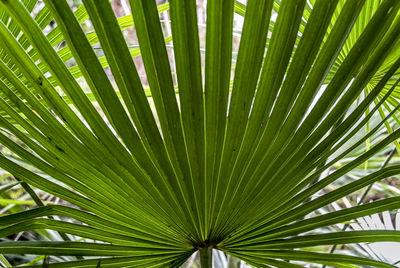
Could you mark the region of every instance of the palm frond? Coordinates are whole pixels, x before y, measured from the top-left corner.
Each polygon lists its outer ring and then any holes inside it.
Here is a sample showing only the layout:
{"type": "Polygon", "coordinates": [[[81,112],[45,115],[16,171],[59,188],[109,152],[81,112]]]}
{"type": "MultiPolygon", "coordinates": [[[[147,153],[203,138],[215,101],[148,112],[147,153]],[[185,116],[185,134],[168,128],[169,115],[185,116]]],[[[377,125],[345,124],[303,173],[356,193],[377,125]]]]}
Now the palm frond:
{"type": "MultiPolygon", "coordinates": [[[[10,213],[0,218],[0,237],[7,237],[23,231],[42,230],[58,231],[65,241],[5,241],[0,244],[0,254],[23,254],[81,257],[50,264],[55,267],[179,267],[195,252],[199,251],[201,267],[212,266],[212,250],[217,249],[257,267],[300,267],[304,262],[336,266],[361,265],[388,267],[392,265],[368,258],[325,252],[321,246],[388,241],[400,242],[400,232],[393,230],[358,230],[324,233],[322,229],[361,217],[400,208],[400,197],[390,197],[367,204],[319,215],[313,213],[359,190],[383,179],[400,174],[400,166],[396,164],[384,167],[326,193],[327,187],[383,152],[399,139],[398,117],[400,2],[396,0],[369,1],[357,0],[249,0],[244,4],[231,0],[208,0],[205,45],[203,54],[195,0],[174,0],[159,6],[152,0],[129,0],[132,15],[117,18],[109,0],[85,0],[74,12],[67,1],[45,0],[35,17],[32,11],[39,2],[0,0],[0,143],[12,153],[0,155],[0,167],[21,180],[24,188],[35,200],[38,207],[10,213]],[[43,204],[29,187],[38,188],[65,201],[68,205],[43,204]],[[244,17],[238,52],[233,49],[233,21],[235,12],[244,17]],[[172,36],[164,33],[159,13],[168,11],[171,20],[172,36]],[[133,48],[127,44],[124,31],[135,29],[139,45],[133,48]],[[147,83],[143,82],[140,70],[132,58],[141,56],[147,83]],[[366,151],[356,151],[366,141],[369,145],[366,151]],[[370,127],[371,118],[380,122],[370,127]],[[88,31],[82,23],[91,21],[88,31]],[[55,22],[50,32],[45,27],[55,22]],[[389,133],[380,133],[384,125],[389,133]],[[358,135],[366,127],[366,134],[358,135]],[[165,45],[172,40],[172,47],[165,45]]],[[[19,183],[11,183],[0,189],[6,192],[19,183]]],[[[8,262],[0,255],[0,262],[8,262]]]]}

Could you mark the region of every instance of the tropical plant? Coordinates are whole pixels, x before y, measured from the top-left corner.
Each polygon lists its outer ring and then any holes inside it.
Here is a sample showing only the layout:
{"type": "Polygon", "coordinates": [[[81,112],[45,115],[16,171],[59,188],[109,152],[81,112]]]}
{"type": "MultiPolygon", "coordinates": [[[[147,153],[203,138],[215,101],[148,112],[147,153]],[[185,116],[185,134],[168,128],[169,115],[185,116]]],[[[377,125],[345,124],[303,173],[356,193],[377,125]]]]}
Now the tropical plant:
{"type": "MultiPolygon", "coordinates": [[[[400,214],[398,213],[392,215],[387,211],[379,214],[374,214],[370,216],[361,217],[354,222],[350,223],[350,230],[375,230],[379,229],[384,230],[400,230],[400,214]]],[[[398,253],[399,243],[393,242],[377,242],[375,243],[364,243],[360,244],[357,248],[362,254],[378,260],[396,264],[398,265],[400,262],[400,257],[398,253]]],[[[349,201],[345,199],[346,200],[345,204],[349,207],[351,206],[349,201]]]]}
{"type": "Polygon", "coordinates": [[[39,14],[31,16],[36,0],[0,0],[0,108],[0,141],[13,155],[0,154],[0,166],[15,176],[36,200],[39,207],[0,217],[0,237],[6,237],[25,230],[53,230],[59,232],[64,241],[5,241],[0,244],[0,254],[28,254],[79,257],[73,261],[51,263],[51,267],[179,267],[195,252],[199,251],[201,267],[211,267],[213,248],[258,267],[301,267],[301,263],[316,263],[340,267],[359,265],[389,267],[393,265],[362,257],[323,252],[329,245],[389,241],[400,241],[400,232],[387,230],[342,231],[325,233],[320,229],[364,216],[400,208],[400,197],[393,197],[321,215],[311,213],[375,182],[400,173],[400,165],[385,167],[328,192],[321,191],[394,143],[400,136],[400,130],[392,130],[392,121],[397,119],[400,21],[398,0],[314,0],[248,0],[246,5],[230,0],[208,0],[204,62],[201,54],[195,0],[171,0],[168,5],[157,6],[154,0],[130,0],[132,16],[117,18],[108,0],[83,0],[83,4],[74,12],[65,0],[45,0],[39,14]],[[174,61],[170,61],[166,45],[170,38],[164,35],[158,14],[167,8],[171,19],[174,61]],[[245,17],[238,52],[233,58],[232,39],[234,11],[245,17]],[[30,187],[40,189],[64,200],[66,205],[44,205],[30,187]],[[368,149],[327,175],[323,172],[367,142],[368,149]],[[132,58],[138,55],[142,57],[150,90],[145,89],[132,58]],[[128,47],[122,31],[134,25],[140,48],[128,47]],[[386,124],[389,131],[380,139],[369,140],[386,124]],[[369,127],[369,120],[378,111],[383,117],[375,126],[369,127]],[[95,31],[84,30],[81,24],[89,19],[95,31]],[[56,27],[49,33],[45,29],[51,21],[56,27]],[[355,135],[366,128],[366,134],[360,137],[355,135]],[[171,62],[177,71],[171,72],[171,62]]]}

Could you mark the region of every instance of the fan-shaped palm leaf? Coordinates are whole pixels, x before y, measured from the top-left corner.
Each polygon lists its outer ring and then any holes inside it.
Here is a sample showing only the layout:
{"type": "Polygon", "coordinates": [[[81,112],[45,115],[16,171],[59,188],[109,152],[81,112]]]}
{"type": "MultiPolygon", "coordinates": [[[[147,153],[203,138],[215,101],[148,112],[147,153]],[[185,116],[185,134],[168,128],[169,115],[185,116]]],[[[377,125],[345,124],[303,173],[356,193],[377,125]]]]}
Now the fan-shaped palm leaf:
{"type": "Polygon", "coordinates": [[[210,267],[212,249],[216,248],[258,267],[298,267],[296,261],[342,266],[349,264],[387,267],[391,265],[364,258],[306,250],[315,246],[367,242],[400,241],[400,232],[382,230],[320,233],[319,228],[400,207],[400,197],[394,197],[320,216],[304,219],[308,214],[374,182],[400,173],[400,165],[389,166],[313,199],[315,194],[384,149],[399,138],[400,130],[394,130],[367,151],[334,172],[317,180],[322,173],[376,133],[399,106],[391,107],[389,115],[366,135],[355,141],[351,139],[388,100],[392,99],[398,80],[395,75],[400,65],[397,46],[400,35],[399,0],[384,0],[375,5],[369,16],[364,15],[373,1],[303,0],[248,0],[245,7],[232,0],[208,0],[207,5],[206,45],[203,77],[195,0],[171,0],[168,5],[158,7],[153,0],[131,0],[132,17],[116,18],[108,0],[83,0],[83,5],[73,12],[66,1],[45,0],[45,5],[34,19],[30,12],[37,1],[1,0],[0,47],[0,108],[0,143],[42,173],[34,172],[8,156],[0,155],[0,166],[26,183],[59,197],[74,206],[49,205],[0,217],[0,236],[4,237],[21,231],[47,229],[102,242],[72,241],[1,242],[0,253],[102,257],[50,264],[55,267],[136,267],[179,266],[199,249],[202,267],[210,267]],[[234,10],[245,15],[239,50],[232,73],[232,30],[234,10]],[[172,31],[174,60],[170,61],[158,13],[167,8],[170,12],[172,31]],[[140,52],[155,109],[154,114],[132,58],[140,52]],[[140,49],[128,47],[120,29],[131,25],[135,27],[140,49]],[[89,18],[95,32],[85,33],[80,24],[89,18]],[[58,26],[47,35],[43,29],[53,18],[58,26]],[[351,106],[364,90],[365,96],[355,109],[351,106]],[[366,23],[352,36],[357,19],[366,23]],[[171,70],[171,62],[176,66],[176,85],[171,70]],[[277,20],[270,23],[273,9],[278,12],[277,20]],[[349,141],[351,145],[339,154],[334,154],[349,141]],[[99,58],[93,49],[100,46],[103,56],[99,58]],[[76,61],[76,66],[67,68],[66,60],[76,61]],[[112,79],[104,69],[107,65],[111,71],[112,79]],[[83,84],[76,81],[79,76],[85,79],[83,84]],[[68,46],[57,49],[61,41],[68,46]],[[49,216],[62,216],[61,221],[49,216]]]}

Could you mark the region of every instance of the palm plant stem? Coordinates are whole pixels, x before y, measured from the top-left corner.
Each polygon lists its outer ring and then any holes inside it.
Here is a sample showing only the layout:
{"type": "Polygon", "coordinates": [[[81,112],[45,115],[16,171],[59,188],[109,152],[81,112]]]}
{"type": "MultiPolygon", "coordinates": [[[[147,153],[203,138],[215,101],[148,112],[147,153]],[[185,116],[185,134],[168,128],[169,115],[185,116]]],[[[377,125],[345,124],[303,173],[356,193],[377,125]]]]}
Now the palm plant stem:
{"type": "Polygon", "coordinates": [[[201,268],[212,268],[212,247],[205,246],[204,248],[199,249],[200,257],[200,262],[201,268]]]}

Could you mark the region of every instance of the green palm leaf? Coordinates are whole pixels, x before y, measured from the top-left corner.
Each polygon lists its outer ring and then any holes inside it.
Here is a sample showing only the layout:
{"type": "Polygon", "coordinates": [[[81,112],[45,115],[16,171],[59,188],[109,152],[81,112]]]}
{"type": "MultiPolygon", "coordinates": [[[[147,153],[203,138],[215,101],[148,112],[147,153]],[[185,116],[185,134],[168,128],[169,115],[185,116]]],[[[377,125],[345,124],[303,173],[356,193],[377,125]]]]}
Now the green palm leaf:
{"type": "MultiPolygon", "coordinates": [[[[230,0],[208,0],[205,46],[205,53],[201,53],[195,0],[173,0],[159,7],[154,0],[129,0],[133,15],[117,18],[108,0],[85,0],[74,12],[66,1],[46,0],[36,16],[32,16],[37,1],[0,1],[0,144],[8,149],[8,154],[0,154],[0,166],[27,184],[63,199],[68,205],[43,205],[33,191],[29,190],[39,207],[0,217],[0,238],[25,231],[52,230],[63,235],[65,241],[5,241],[0,244],[0,254],[25,254],[80,257],[66,262],[49,263],[52,267],[178,267],[198,250],[202,267],[212,267],[212,249],[217,249],[257,267],[300,267],[303,262],[343,267],[358,265],[389,267],[393,265],[361,257],[326,253],[321,246],[386,241],[400,242],[400,232],[383,230],[323,232],[323,228],[372,214],[400,208],[399,196],[320,215],[312,213],[344,197],[385,178],[400,174],[400,165],[385,167],[326,193],[324,189],[385,150],[400,138],[400,129],[392,129],[391,120],[397,121],[400,24],[400,1],[324,0],[248,0],[246,5],[230,0]],[[232,49],[234,12],[244,17],[238,54],[232,49]],[[347,162],[346,157],[378,134],[385,124],[390,133],[380,135],[368,150],[347,162]],[[165,34],[158,14],[167,10],[171,19],[172,37],[165,34]],[[140,46],[128,47],[123,31],[134,28],[140,46]],[[140,76],[141,72],[132,59],[141,56],[149,89],[140,76]],[[328,175],[320,175],[338,163],[346,163],[328,175]],[[84,30],[82,24],[90,19],[93,30],[84,30]],[[50,32],[45,28],[53,19],[57,25],[50,32]],[[380,117],[379,122],[370,129],[370,119],[380,117]],[[369,131],[360,137],[356,134],[367,125],[369,131]],[[172,50],[165,45],[173,39],[172,50]]],[[[17,184],[9,184],[3,188],[7,191],[17,184]]],[[[8,260],[0,255],[2,264],[8,260]]]]}

